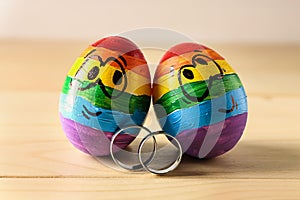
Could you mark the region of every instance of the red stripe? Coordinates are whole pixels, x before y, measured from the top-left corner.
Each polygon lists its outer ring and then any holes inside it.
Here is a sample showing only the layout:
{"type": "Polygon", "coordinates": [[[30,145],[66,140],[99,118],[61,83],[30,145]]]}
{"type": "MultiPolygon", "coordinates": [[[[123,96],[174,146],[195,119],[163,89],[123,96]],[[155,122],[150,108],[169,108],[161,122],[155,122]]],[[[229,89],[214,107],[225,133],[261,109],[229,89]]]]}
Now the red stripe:
{"type": "Polygon", "coordinates": [[[92,44],[92,46],[97,47],[101,47],[115,51],[117,51],[123,54],[131,56],[137,58],[144,59],[144,57],[141,51],[140,50],[134,43],[127,39],[119,36],[111,36],[102,39],[92,44]]]}
{"type": "Polygon", "coordinates": [[[201,50],[201,51],[205,50],[206,53],[209,54],[210,57],[215,60],[223,60],[224,58],[222,57],[217,53],[211,49],[203,45],[195,43],[182,43],[177,45],[176,45],[169,49],[164,55],[160,61],[160,63],[161,63],[168,59],[172,57],[181,55],[185,53],[191,52],[197,50],[201,50]]]}

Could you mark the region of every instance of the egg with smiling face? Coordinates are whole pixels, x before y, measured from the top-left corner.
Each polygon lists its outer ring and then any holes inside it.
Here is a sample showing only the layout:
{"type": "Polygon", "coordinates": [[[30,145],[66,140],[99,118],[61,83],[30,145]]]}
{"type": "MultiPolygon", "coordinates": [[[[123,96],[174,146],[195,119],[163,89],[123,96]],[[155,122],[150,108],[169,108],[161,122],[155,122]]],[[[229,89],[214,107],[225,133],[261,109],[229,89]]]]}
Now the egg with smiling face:
{"type": "Polygon", "coordinates": [[[156,114],[164,131],[176,137],[180,142],[185,153],[194,157],[203,158],[209,158],[221,155],[233,148],[239,140],[244,130],[247,119],[247,100],[244,88],[238,76],[229,64],[218,53],[211,49],[202,45],[194,43],[183,43],[173,47],[167,51],[161,60],[154,76],[153,91],[153,101],[156,114]]]}
{"type": "MultiPolygon", "coordinates": [[[[103,156],[109,154],[109,147],[111,139],[114,133],[123,128],[133,125],[142,125],[149,108],[151,97],[151,93],[150,72],[145,59],[142,53],[136,45],[127,39],[119,36],[112,36],[100,40],[88,47],[77,59],[71,68],[64,83],[60,98],[59,110],[62,127],[67,137],[74,146],[82,151],[90,154],[94,156],[103,156]]],[[[116,139],[114,144],[124,149],[135,138],[133,134],[121,134],[116,139]]]]}

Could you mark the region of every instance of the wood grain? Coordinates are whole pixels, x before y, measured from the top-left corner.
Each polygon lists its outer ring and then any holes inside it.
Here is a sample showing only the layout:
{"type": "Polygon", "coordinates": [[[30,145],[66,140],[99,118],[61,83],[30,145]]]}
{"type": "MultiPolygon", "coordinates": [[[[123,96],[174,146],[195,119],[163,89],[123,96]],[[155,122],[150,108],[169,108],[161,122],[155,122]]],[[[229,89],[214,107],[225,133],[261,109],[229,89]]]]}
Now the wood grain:
{"type": "MultiPolygon", "coordinates": [[[[299,69],[296,58],[300,56],[300,46],[289,46],[221,44],[211,45],[227,58],[239,74],[247,90],[249,98],[249,120],[244,135],[238,145],[230,152],[217,158],[209,160],[199,160],[185,156],[179,168],[173,172],[164,176],[160,176],[144,173],[132,173],[114,170],[103,165],[93,158],[75,149],[67,140],[60,126],[58,111],[59,92],[66,74],[69,68],[76,57],[86,46],[87,42],[37,41],[0,41],[0,67],[2,74],[0,82],[0,199],[64,199],[70,197],[74,199],[163,199],[167,197],[176,199],[300,199],[300,126],[298,113],[300,113],[300,81],[298,77],[299,69]]],[[[146,56],[150,63],[155,63],[163,52],[159,51],[148,50],[146,56]]],[[[154,130],[159,128],[152,110],[150,116],[147,120],[146,125],[154,130]]]]}
{"type": "Polygon", "coordinates": [[[2,179],[0,182],[0,190],[2,191],[0,195],[3,199],[58,199],[65,199],[65,198],[93,200],[94,199],[130,199],[137,200],[144,199],[148,200],[155,199],[164,199],[169,198],[181,200],[182,199],[229,199],[233,200],[246,199],[268,199],[272,200],[281,199],[299,199],[300,191],[299,192],[300,180],[277,180],[237,179],[233,180],[219,179],[193,178],[178,178],[168,179],[163,177],[155,178],[147,178],[147,180],[140,178],[85,178],[64,178],[56,179],[42,178],[14,179],[2,179]]]}

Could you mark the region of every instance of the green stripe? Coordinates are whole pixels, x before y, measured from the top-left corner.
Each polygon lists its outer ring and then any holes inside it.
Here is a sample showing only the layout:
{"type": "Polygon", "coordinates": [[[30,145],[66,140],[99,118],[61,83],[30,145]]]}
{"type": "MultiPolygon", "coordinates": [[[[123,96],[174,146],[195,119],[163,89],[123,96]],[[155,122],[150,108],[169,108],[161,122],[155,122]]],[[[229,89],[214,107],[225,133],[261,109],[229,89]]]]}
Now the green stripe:
{"type": "MultiPolygon", "coordinates": [[[[78,91],[76,95],[81,97],[87,100],[93,104],[94,105],[101,108],[112,110],[111,106],[112,102],[113,101],[114,101],[113,108],[113,110],[131,114],[138,111],[147,112],[148,112],[149,107],[150,105],[151,97],[146,95],[142,95],[138,96],[134,95],[124,92],[121,96],[116,99],[111,99],[104,95],[100,87],[95,87],[82,91],[78,91]],[[128,103],[129,105],[129,111],[128,108],[128,103]]],[[[70,89],[70,82],[72,78],[67,76],[62,89],[62,93],[67,94],[69,93],[70,89]]],[[[113,89],[109,87],[105,87],[108,92],[108,93],[112,94],[113,89]]],[[[88,84],[90,82],[84,81],[82,83],[83,87],[84,86],[88,84]]]]}
{"type": "Polygon", "coordinates": [[[64,94],[68,94],[68,93],[70,89],[70,81],[73,79],[71,77],[67,76],[66,78],[62,89],[62,93],[64,94]]]}
{"type": "MultiPolygon", "coordinates": [[[[155,104],[161,104],[165,109],[167,113],[168,114],[178,109],[191,107],[199,103],[197,102],[192,102],[185,97],[180,87],[176,89],[171,91],[170,91],[162,96],[162,97],[155,102],[155,104]],[[187,101],[183,101],[184,98],[187,101]]],[[[236,74],[229,74],[224,76],[222,80],[218,80],[214,81],[210,90],[210,94],[203,100],[209,100],[224,95],[226,92],[240,88],[242,84],[239,78],[236,74]]],[[[207,82],[205,81],[199,81],[187,84],[184,85],[185,91],[192,96],[200,97],[205,91],[207,88],[207,82]]]]}

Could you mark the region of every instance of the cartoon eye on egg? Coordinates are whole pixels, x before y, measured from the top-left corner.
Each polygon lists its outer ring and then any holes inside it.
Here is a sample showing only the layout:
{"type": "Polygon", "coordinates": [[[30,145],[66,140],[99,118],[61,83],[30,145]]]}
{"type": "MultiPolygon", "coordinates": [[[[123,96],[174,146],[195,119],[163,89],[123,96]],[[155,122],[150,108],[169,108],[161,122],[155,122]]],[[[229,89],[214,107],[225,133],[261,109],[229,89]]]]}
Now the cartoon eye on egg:
{"type": "Polygon", "coordinates": [[[128,82],[128,80],[125,69],[127,65],[125,58],[121,54],[117,58],[113,57],[109,57],[104,60],[100,55],[95,55],[91,54],[95,51],[93,51],[87,55],[83,63],[76,73],[74,79],[77,80],[87,79],[89,82],[89,84],[79,86],[77,90],[83,91],[95,87],[100,87],[105,96],[112,99],[115,99],[121,96],[126,89],[128,82]],[[109,86],[115,90],[108,91],[107,86],[109,86]]]}
{"type": "Polygon", "coordinates": [[[196,102],[200,102],[204,100],[209,95],[209,91],[211,88],[213,81],[222,79],[224,75],[223,69],[220,66],[217,62],[208,56],[207,56],[203,54],[199,50],[195,50],[194,52],[198,52],[192,57],[191,62],[193,64],[188,64],[184,65],[179,69],[178,74],[178,80],[181,89],[186,98],[187,98],[191,101],[196,102]],[[184,86],[183,79],[184,78],[191,81],[195,79],[195,75],[196,73],[198,78],[207,79],[208,84],[206,90],[200,95],[202,96],[192,96],[186,91],[184,86]],[[208,75],[204,72],[210,72],[213,70],[206,69],[210,67],[211,68],[217,68],[217,72],[214,76],[209,74],[209,77],[204,77],[208,75]],[[201,68],[205,67],[203,68],[201,72],[197,70],[198,65],[201,68]],[[209,65],[209,62],[211,62],[213,66],[209,65]]]}

